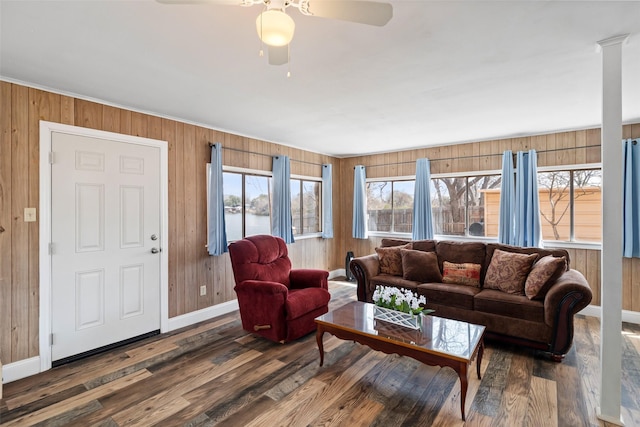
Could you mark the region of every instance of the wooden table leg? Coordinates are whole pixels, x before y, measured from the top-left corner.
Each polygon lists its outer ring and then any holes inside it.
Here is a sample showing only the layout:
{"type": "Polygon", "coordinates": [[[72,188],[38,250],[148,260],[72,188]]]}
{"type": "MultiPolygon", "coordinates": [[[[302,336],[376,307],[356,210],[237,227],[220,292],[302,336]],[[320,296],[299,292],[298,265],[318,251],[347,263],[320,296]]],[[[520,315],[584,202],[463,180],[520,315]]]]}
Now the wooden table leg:
{"type": "Polygon", "coordinates": [[[317,343],[320,355],[320,366],[323,366],[324,357],[323,338],[324,331],[322,327],[319,325],[317,326],[316,337],[317,343]]]}
{"type": "Polygon", "coordinates": [[[466,422],[465,413],[465,403],[468,386],[468,381],[467,364],[462,362],[458,370],[461,386],[461,394],[460,398],[461,402],[461,408],[462,420],[466,422]]]}
{"type": "Polygon", "coordinates": [[[484,349],[484,342],[482,338],[479,343],[479,348],[477,357],[476,361],[477,369],[477,373],[478,379],[481,379],[481,365],[484,349]]]}

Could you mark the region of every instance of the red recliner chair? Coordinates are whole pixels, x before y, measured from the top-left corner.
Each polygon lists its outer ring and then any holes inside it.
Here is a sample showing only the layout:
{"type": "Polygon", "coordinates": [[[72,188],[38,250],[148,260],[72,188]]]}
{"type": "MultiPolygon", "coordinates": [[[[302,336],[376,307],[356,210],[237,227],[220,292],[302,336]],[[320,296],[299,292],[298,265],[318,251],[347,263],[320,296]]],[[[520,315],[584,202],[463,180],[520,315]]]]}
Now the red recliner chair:
{"type": "Polygon", "coordinates": [[[268,235],[255,235],[233,242],[228,246],[236,285],[234,289],[237,294],[243,329],[259,334],[268,339],[282,343],[296,339],[317,329],[313,319],[327,312],[330,295],[328,291],[328,272],[323,270],[303,269],[292,269],[286,244],[281,238],[268,235]]]}

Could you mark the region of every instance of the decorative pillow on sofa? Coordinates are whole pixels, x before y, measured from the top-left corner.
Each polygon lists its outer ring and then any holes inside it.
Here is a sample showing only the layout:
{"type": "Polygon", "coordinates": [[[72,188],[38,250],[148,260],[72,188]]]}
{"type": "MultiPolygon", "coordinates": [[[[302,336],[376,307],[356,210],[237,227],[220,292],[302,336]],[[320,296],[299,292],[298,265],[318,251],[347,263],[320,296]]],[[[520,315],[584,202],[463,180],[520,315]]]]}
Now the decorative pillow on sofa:
{"type": "Polygon", "coordinates": [[[535,263],[528,276],[525,283],[525,295],[530,299],[543,299],[548,291],[556,280],[563,274],[566,269],[566,257],[556,257],[549,255],[542,258],[535,263]]]}
{"type": "Polygon", "coordinates": [[[481,264],[467,263],[456,264],[445,261],[443,263],[443,274],[442,283],[457,284],[476,287],[480,287],[480,278],[481,264]]]}
{"type": "Polygon", "coordinates": [[[496,249],[493,254],[491,261],[488,267],[484,282],[484,288],[500,290],[509,294],[524,295],[525,282],[533,264],[538,257],[538,254],[522,254],[504,251],[496,249]]]}
{"type": "Polygon", "coordinates": [[[423,283],[434,282],[442,283],[442,276],[439,269],[437,256],[435,252],[427,252],[416,250],[401,249],[402,267],[404,279],[423,283]]]}
{"type": "Polygon", "coordinates": [[[411,249],[412,245],[410,243],[405,245],[381,248],[376,247],[375,250],[379,258],[380,273],[382,273],[397,276],[403,276],[402,264],[401,249],[411,249]]]}

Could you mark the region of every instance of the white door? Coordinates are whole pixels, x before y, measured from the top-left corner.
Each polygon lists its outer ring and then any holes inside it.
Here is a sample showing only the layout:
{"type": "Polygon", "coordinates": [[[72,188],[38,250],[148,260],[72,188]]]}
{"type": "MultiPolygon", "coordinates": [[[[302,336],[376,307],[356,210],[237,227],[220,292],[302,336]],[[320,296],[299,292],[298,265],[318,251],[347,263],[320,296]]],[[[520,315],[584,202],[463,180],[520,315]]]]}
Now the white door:
{"type": "Polygon", "coordinates": [[[52,360],[54,361],[160,329],[160,231],[161,217],[160,194],[160,149],[156,147],[112,141],[84,136],[53,132],[52,139],[51,232],[52,236],[51,259],[52,360]]]}

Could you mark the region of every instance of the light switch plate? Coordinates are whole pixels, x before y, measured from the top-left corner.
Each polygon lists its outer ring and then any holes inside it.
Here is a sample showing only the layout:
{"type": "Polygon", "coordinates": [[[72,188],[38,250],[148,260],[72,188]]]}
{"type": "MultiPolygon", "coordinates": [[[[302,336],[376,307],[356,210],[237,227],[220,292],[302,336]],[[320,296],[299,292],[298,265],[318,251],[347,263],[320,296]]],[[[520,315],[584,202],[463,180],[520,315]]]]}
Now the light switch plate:
{"type": "Polygon", "coordinates": [[[36,220],[36,208],[25,208],[24,211],[24,221],[27,222],[35,222],[36,220]]]}

